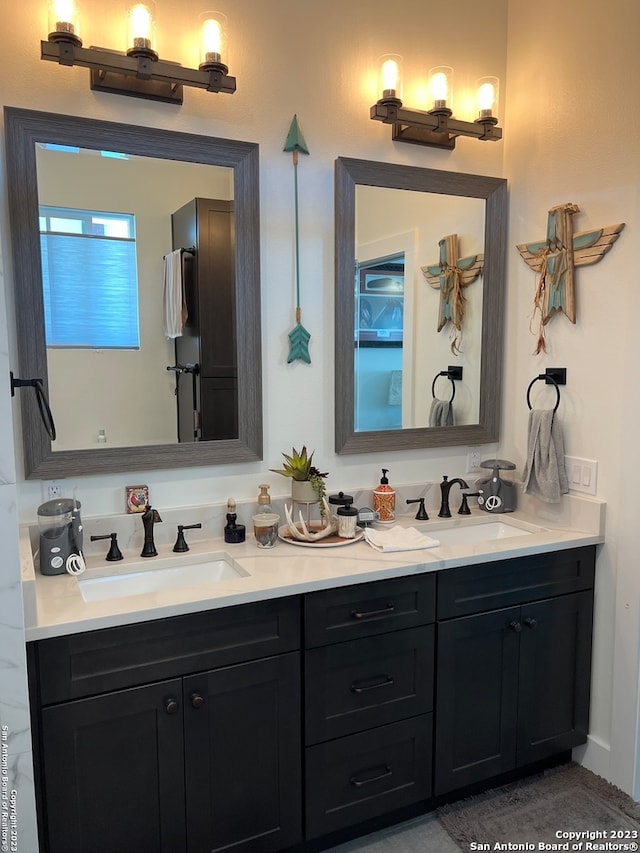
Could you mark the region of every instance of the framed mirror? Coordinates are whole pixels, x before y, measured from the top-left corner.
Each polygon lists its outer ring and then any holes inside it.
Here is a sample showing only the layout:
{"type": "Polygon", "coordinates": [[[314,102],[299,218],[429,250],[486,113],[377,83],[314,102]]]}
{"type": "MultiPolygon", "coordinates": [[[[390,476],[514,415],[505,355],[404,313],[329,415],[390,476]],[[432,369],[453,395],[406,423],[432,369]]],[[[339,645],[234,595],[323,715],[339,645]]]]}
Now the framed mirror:
{"type": "Polygon", "coordinates": [[[336,291],[335,296],[335,450],[342,454],[497,442],[499,435],[503,343],[503,299],[505,270],[507,187],[504,179],[338,157],[335,166],[336,291]],[[444,312],[437,276],[427,277],[428,266],[437,268],[445,246],[461,256],[453,265],[461,269],[471,256],[479,259],[479,273],[462,290],[464,317],[461,335],[449,321],[438,331],[444,312]],[[432,404],[455,395],[453,424],[445,425],[433,417],[432,404]],[[461,381],[441,375],[452,367],[462,369],[461,381]],[[443,242],[454,234],[459,245],[443,242]]]}
{"type": "MultiPolygon", "coordinates": [[[[25,472],[27,479],[244,462],[262,459],[262,404],[259,259],[259,207],[258,144],[5,107],[7,177],[14,270],[19,369],[14,372],[22,378],[41,378],[50,396],[59,436],[52,443],[42,426],[35,396],[24,390],[21,395],[25,472]],[[192,256],[201,254],[197,228],[188,229],[180,218],[177,245],[175,215],[205,195],[209,206],[225,212],[228,258],[214,265],[205,286],[219,291],[220,269],[224,270],[228,292],[224,351],[214,357],[227,363],[226,387],[233,386],[233,414],[225,420],[231,424],[221,438],[201,440],[197,430],[179,441],[178,385],[180,381],[175,333],[168,330],[164,257],[181,250],[188,235],[194,242],[183,249],[192,256]],[[84,238],[74,232],[81,218],[91,218],[90,229],[105,239],[111,232],[133,257],[135,292],[128,303],[111,294],[116,318],[131,320],[131,337],[121,344],[54,341],[52,337],[51,255],[57,250],[55,240],[84,238]]],[[[77,266],[71,278],[77,288],[95,288],[97,273],[75,248],[57,264],[61,269],[77,266]]],[[[219,338],[219,319],[202,312],[197,339],[203,351],[219,338]]],[[[73,297],[58,313],[78,314],[73,297]]],[[[111,255],[103,264],[111,272],[115,265],[111,255]]]]}

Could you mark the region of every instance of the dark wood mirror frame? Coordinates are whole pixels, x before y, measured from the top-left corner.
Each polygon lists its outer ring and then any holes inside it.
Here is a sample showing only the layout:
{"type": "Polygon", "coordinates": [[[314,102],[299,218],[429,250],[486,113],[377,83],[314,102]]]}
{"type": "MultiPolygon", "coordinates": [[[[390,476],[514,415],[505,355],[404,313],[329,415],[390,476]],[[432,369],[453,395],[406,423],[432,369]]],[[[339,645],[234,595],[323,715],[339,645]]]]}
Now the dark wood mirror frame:
{"type": "Polygon", "coordinates": [[[503,323],[506,238],[507,184],[505,179],[338,157],[335,166],[335,254],[336,276],[335,301],[335,450],[339,454],[413,449],[496,442],[499,436],[503,346],[503,323]],[[461,426],[370,431],[354,431],[354,319],[355,207],[356,185],[363,185],[482,199],[486,200],[480,386],[479,423],[461,426]]]}
{"type": "Polygon", "coordinates": [[[6,107],[4,111],[8,191],[20,371],[13,371],[22,378],[41,377],[47,389],[47,362],[44,329],[36,157],[36,143],[42,142],[121,151],[129,154],[229,167],[234,170],[236,303],[239,307],[236,315],[239,438],[197,443],[61,451],[55,452],[40,419],[35,395],[23,390],[21,396],[25,473],[26,479],[157,469],[166,469],[252,461],[262,459],[262,397],[259,247],[259,153],[257,144],[6,107]]]}

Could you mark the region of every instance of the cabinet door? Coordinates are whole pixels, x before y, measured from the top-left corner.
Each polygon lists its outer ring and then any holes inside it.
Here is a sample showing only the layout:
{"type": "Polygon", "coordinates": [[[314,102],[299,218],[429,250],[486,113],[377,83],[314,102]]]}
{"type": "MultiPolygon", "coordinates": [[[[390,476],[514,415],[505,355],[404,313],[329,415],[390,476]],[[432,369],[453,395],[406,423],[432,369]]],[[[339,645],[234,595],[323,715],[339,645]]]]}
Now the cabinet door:
{"type": "Polygon", "coordinates": [[[188,853],[209,853],[220,850],[263,853],[292,845],[301,839],[301,749],[299,652],[275,657],[184,678],[188,853]]]}
{"type": "Polygon", "coordinates": [[[130,853],[151,850],[161,853],[183,853],[185,849],[181,681],[178,679],[45,708],[42,713],[43,766],[48,853],[130,853]]]}
{"type": "Polygon", "coordinates": [[[519,727],[517,759],[520,766],[584,743],[587,737],[589,712],[592,617],[592,592],[583,592],[522,606],[521,614],[522,629],[521,638],[519,693],[519,727]]]}
{"type": "Polygon", "coordinates": [[[436,686],[435,794],[441,794],[507,771],[515,766],[516,742],[519,636],[519,606],[478,615],[453,619],[438,625],[437,679],[436,686]]]}

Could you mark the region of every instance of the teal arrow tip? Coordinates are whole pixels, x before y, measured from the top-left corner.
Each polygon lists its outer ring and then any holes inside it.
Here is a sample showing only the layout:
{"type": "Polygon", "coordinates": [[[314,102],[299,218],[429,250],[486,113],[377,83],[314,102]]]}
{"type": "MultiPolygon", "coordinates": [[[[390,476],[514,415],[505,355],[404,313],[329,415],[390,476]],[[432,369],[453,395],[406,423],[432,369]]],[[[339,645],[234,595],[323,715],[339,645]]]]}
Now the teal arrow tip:
{"type": "Polygon", "coordinates": [[[311,336],[309,332],[298,322],[289,334],[290,346],[290,353],[287,361],[290,363],[296,360],[300,360],[310,364],[311,362],[310,355],[308,349],[308,343],[311,336]]]}
{"type": "Polygon", "coordinates": [[[309,154],[308,148],[297,119],[297,115],[294,115],[289,130],[283,151],[299,151],[305,154],[309,154]]]}

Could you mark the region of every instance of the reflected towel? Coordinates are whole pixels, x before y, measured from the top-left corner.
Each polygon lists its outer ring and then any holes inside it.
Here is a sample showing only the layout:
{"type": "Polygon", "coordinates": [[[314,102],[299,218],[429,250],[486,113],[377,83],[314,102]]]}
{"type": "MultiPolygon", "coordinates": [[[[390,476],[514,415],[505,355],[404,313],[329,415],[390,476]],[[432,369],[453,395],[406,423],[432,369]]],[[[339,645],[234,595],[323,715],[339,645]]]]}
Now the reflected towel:
{"type": "Polygon", "coordinates": [[[548,503],[558,503],[561,499],[561,495],[569,491],[564,459],[564,445],[562,431],[559,421],[553,410],[540,410],[532,409],[529,414],[527,452],[527,458],[523,474],[523,488],[525,493],[533,495],[548,503]]]}
{"type": "Polygon", "coordinates": [[[415,550],[440,546],[440,542],[423,534],[414,527],[405,528],[396,526],[383,531],[364,528],[364,538],[375,550],[383,552],[391,552],[415,550]]]}
{"type": "Polygon", "coordinates": [[[181,336],[188,316],[185,298],[184,281],[183,252],[178,249],[164,256],[164,329],[166,338],[175,338],[181,336]]]}
{"type": "Polygon", "coordinates": [[[398,406],[402,405],[402,370],[392,370],[390,376],[390,383],[388,397],[388,405],[393,405],[398,406]]]}
{"type": "Polygon", "coordinates": [[[453,409],[450,402],[437,399],[433,399],[431,406],[429,417],[429,427],[441,427],[453,425],[453,409]]]}

